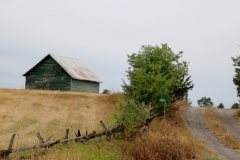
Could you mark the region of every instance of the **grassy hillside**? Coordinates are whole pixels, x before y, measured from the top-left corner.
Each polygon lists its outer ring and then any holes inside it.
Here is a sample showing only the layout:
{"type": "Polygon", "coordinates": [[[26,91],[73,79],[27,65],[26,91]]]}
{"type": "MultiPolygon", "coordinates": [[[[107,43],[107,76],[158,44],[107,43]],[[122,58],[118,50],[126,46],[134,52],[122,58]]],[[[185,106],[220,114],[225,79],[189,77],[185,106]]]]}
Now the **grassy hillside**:
{"type": "MultiPolygon", "coordinates": [[[[0,89],[0,149],[7,149],[11,135],[17,133],[13,148],[39,143],[35,133],[40,132],[43,138],[47,138],[54,133],[53,141],[64,137],[66,128],[70,128],[71,126],[85,133],[86,126],[89,132],[94,130],[98,131],[102,131],[99,121],[102,120],[108,125],[112,120],[112,115],[116,110],[115,106],[120,95],[116,94],[109,94],[107,95],[101,94],[69,92],[51,91],[23,90],[0,89]]],[[[168,119],[164,122],[158,118],[154,120],[151,126],[151,130],[140,137],[133,141],[125,141],[127,140],[118,141],[114,140],[110,143],[103,139],[99,142],[99,139],[95,139],[83,144],[72,142],[67,145],[56,145],[48,152],[42,155],[42,150],[32,150],[20,153],[16,153],[9,155],[13,158],[30,155],[32,157],[37,155],[39,159],[170,159],[203,159],[209,157],[216,157],[204,144],[192,136],[186,127],[179,113],[179,107],[187,104],[180,102],[176,102],[168,111],[168,119]]],[[[74,133],[70,130],[69,137],[74,137],[74,133]]]]}
{"type": "Polygon", "coordinates": [[[1,130],[0,135],[0,148],[6,148],[8,141],[10,138],[12,133],[17,133],[16,138],[15,147],[24,144],[36,143],[36,133],[40,132],[42,136],[47,137],[54,133],[54,137],[58,138],[64,135],[66,129],[72,126],[85,132],[86,128],[87,128],[89,132],[95,130],[100,125],[99,121],[104,119],[105,123],[110,122],[109,118],[114,109],[115,104],[117,100],[117,95],[105,95],[101,94],[68,92],[50,91],[22,90],[0,89],[0,126],[1,130]]]}

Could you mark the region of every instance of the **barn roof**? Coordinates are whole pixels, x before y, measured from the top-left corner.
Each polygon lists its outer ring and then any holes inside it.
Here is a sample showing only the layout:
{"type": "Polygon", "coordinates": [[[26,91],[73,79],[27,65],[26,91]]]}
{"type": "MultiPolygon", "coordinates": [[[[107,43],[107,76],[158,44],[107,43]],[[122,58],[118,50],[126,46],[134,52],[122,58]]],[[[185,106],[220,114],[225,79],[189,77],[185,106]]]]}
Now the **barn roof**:
{"type": "Polygon", "coordinates": [[[45,57],[38,63],[34,66],[28,71],[24,74],[22,75],[25,76],[29,72],[41,62],[47,57],[50,56],[68,73],[73,79],[89,81],[101,83],[101,80],[85,65],[81,60],[64,57],[58,56],[53,54],[49,54],[45,57]]]}

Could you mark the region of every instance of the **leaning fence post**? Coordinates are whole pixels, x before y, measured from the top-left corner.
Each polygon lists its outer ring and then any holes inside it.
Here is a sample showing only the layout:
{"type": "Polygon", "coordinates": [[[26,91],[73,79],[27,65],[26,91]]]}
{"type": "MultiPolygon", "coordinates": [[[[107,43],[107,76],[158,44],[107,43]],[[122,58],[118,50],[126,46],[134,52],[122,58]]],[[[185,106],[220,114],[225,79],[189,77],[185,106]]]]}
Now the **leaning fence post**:
{"type": "Polygon", "coordinates": [[[37,138],[39,139],[40,143],[44,143],[44,141],[40,134],[41,133],[37,133],[37,138]]]}
{"type": "Polygon", "coordinates": [[[7,150],[0,150],[0,158],[8,158],[10,153],[12,152],[12,148],[15,137],[16,134],[13,134],[10,141],[9,146],[7,150]]]}
{"type": "Polygon", "coordinates": [[[71,127],[72,129],[75,134],[76,137],[78,137],[78,136],[76,132],[73,127],[72,125],[71,127]]]}
{"type": "Polygon", "coordinates": [[[13,149],[12,148],[15,137],[16,134],[13,134],[11,138],[10,143],[8,149],[9,150],[13,149]]]}
{"type": "Polygon", "coordinates": [[[106,138],[109,142],[111,139],[111,134],[109,132],[110,127],[111,129],[111,125],[107,128],[101,119],[100,124],[101,124],[105,134],[106,136],[106,138]]]}

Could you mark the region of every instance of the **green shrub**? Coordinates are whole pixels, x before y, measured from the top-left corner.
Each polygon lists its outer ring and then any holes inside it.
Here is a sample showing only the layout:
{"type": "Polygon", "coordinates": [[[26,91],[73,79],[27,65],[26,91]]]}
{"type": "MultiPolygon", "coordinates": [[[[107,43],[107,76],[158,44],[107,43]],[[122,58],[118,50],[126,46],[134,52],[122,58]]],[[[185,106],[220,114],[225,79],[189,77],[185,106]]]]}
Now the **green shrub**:
{"type": "Polygon", "coordinates": [[[119,114],[115,114],[114,117],[116,121],[116,125],[123,123],[123,125],[125,132],[134,132],[140,129],[136,129],[136,127],[140,125],[143,121],[149,114],[149,110],[143,102],[141,105],[141,107],[137,105],[137,102],[133,99],[123,98],[119,100],[119,103],[117,107],[120,109],[120,113],[119,114]]]}

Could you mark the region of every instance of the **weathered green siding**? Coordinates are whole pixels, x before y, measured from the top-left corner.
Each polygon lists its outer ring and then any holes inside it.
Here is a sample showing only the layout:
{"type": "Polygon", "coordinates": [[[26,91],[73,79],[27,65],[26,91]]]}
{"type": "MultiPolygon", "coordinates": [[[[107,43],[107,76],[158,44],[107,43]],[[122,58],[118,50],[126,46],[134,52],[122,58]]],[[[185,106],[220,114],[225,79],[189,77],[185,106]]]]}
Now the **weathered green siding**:
{"type": "Polygon", "coordinates": [[[87,81],[83,81],[72,79],[71,88],[72,91],[86,92],[90,92],[99,93],[99,83],[87,81]]]}
{"type": "Polygon", "coordinates": [[[52,57],[48,56],[36,66],[29,72],[26,75],[26,88],[35,89],[58,90],[67,91],[71,90],[70,89],[71,81],[71,78],[67,73],[52,57]]]}

